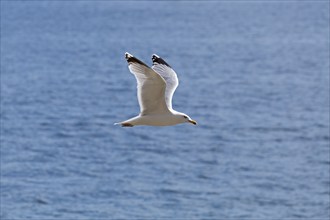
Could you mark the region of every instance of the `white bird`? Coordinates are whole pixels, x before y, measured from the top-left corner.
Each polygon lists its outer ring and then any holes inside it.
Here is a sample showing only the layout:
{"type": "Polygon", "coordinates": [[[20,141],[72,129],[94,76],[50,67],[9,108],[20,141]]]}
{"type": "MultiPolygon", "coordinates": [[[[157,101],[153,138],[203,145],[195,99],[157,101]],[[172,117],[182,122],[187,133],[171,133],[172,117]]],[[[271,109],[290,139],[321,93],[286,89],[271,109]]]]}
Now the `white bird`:
{"type": "Polygon", "coordinates": [[[124,127],[132,127],[137,125],[160,126],[168,126],[188,122],[195,125],[198,123],[185,114],[172,109],[172,97],[178,85],[178,79],[176,74],[172,67],[165,62],[162,58],[155,54],[152,55],[153,66],[151,68],[141,61],[130,54],[126,52],[125,57],[128,63],[128,67],[131,73],[133,73],[137,81],[137,95],[140,108],[140,114],[137,116],[122,122],[116,123],[121,125],[124,127]]]}

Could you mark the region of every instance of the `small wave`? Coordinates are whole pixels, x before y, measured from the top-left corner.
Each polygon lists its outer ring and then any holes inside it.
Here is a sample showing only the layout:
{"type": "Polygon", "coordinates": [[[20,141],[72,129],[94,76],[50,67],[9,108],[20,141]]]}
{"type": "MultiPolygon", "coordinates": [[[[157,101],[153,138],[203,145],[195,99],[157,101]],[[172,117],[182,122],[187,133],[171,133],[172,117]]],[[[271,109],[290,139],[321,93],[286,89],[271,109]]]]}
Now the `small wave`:
{"type": "Polygon", "coordinates": [[[297,132],[301,130],[301,128],[289,127],[252,127],[248,128],[248,129],[261,132],[297,132]]]}
{"type": "Polygon", "coordinates": [[[35,198],[34,202],[38,204],[45,205],[49,204],[50,203],[45,200],[46,199],[39,198],[35,198]]]}

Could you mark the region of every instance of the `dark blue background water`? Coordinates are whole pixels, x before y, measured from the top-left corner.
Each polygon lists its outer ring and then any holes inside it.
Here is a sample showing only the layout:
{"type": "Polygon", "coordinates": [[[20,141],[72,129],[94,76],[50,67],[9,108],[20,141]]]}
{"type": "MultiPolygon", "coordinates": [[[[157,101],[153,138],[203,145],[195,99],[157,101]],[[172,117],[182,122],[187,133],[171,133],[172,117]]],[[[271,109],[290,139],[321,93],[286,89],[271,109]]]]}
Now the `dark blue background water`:
{"type": "Polygon", "coordinates": [[[1,219],[56,219],[145,218],[198,219],[202,218],[269,219],[328,219],[329,213],[329,5],[327,1],[242,1],[174,2],[131,1],[125,2],[89,1],[27,1],[1,1],[1,219]],[[128,70],[124,55],[126,50],[151,65],[151,54],[156,53],[165,58],[177,72],[181,83],[174,97],[174,108],[186,113],[199,122],[198,127],[187,124],[171,127],[136,127],[127,129],[113,126],[114,122],[121,121],[137,114],[139,109],[136,97],[136,81],[128,70]]]}

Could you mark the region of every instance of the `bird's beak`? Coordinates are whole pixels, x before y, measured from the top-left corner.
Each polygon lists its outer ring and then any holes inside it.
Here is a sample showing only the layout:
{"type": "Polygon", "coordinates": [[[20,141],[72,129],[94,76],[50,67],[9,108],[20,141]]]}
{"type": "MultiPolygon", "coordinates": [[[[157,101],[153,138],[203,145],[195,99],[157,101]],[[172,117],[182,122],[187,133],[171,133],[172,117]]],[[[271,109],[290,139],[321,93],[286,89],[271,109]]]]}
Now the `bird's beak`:
{"type": "Polygon", "coordinates": [[[189,120],[189,122],[195,125],[197,125],[197,122],[193,120],[189,120]]]}

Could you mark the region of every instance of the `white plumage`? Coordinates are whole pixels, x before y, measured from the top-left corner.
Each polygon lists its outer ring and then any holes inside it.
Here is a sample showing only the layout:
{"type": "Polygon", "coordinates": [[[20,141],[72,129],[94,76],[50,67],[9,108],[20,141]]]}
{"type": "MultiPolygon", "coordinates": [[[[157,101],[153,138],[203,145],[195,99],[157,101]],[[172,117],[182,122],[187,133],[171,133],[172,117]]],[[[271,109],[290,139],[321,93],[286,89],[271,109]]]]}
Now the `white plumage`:
{"type": "Polygon", "coordinates": [[[168,108],[171,109],[172,109],[172,98],[175,91],[179,84],[179,82],[177,76],[177,75],[173,69],[167,64],[163,63],[159,63],[159,61],[161,58],[155,54],[152,56],[153,64],[152,69],[160,75],[164,79],[166,83],[165,96],[165,100],[168,108]]]}
{"type": "Polygon", "coordinates": [[[173,110],[172,105],[172,97],[179,83],[178,80],[177,75],[173,69],[162,58],[155,54],[152,57],[153,64],[152,68],[148,67],[147,65],[130,54],[126,52],[125,57],[128,63],[128,67],[131,73],[133,73],[137,81],[137,95],[140,108],[140,113],[138,116],[116,124],[120,124],[124,127],[131,127],[137,125],[166,126],[189,122],[196,125],[197,123],[186,114],[173,110]]]}

